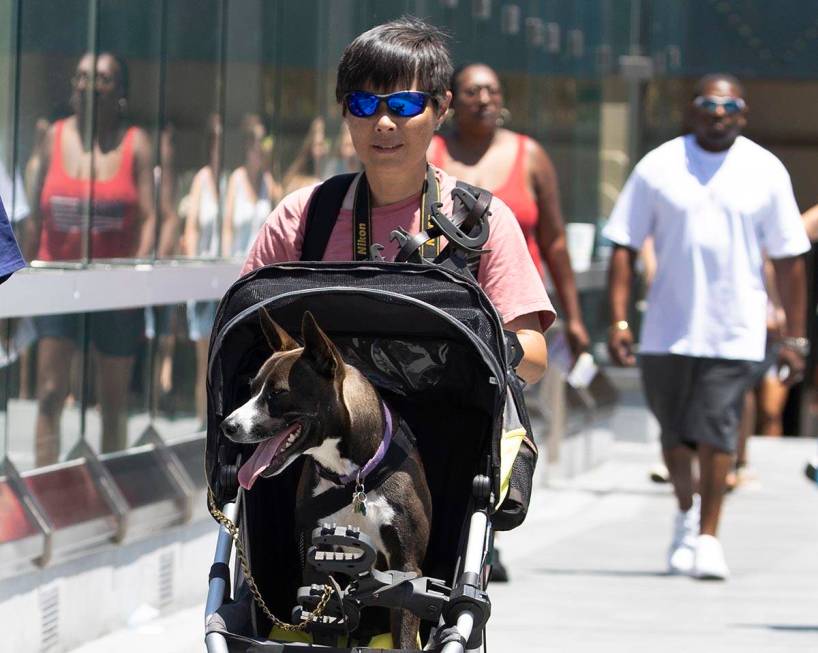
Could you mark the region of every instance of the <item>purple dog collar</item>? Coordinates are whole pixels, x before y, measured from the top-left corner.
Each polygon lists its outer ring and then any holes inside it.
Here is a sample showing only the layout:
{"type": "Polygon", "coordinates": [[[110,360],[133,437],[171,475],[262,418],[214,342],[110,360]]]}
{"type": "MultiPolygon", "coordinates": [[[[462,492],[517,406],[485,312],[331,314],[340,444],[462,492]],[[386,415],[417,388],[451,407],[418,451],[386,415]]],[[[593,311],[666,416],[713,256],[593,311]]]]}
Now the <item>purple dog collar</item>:
{"type": "Polygon", "coordinates": [[[352,474],[339,477],[340,482],[345,485],[354,480],[361,482],[365,479],[368,474],[380,464],[384,457],[390,445],[392,437],[392,424],[391,413],[386,405],[382,400],[381,404],[384,416],[385,426],[383,438],[374,456],[361,468],[352,474]]]}

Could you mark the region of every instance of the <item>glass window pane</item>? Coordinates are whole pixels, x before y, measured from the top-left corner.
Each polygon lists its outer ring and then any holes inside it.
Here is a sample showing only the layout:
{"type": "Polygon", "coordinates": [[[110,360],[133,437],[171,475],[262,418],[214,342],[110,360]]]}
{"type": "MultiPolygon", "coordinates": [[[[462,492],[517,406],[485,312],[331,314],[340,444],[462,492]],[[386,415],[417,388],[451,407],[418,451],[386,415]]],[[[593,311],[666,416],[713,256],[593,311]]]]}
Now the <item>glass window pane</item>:
{"type": "Polygon", "coordinates": [[[169,125],[173,131],[173,181],[166,183],[168,164],[163,161],[162,201],[174,208],[181,221],[177,244],[169,255],[202,258],[220,257],[221,212],[228,179],[222,165],[222,60],[223,50],[222,27],[224,3],[219,0],[180,0],[167,5],[167,59],[164,102],[169,125]]]}
{"type": "Polygon", "coordinates": [[[85,403],[85,417],[84,430],[86,442],[99,454],[120,451],[134,444],[149,425],[150,357],[151,348],[146,338],[146,308],[136,308],[123,310],[94,312],[86,314],[89,348],[87,390],[88,399],[85,403]]]}
{"type": "Polygon", "coordinates": [[[13,30],[16,18],[16,3],[9,0],[0,0],[0,96],[4,101],[0,103],[0,198],[17,237],[22,244],[23,229],[29,210],[23,186],[23,179],[18,155],[15,146],[14,132],[15,112],[15,91],[16,43],[17,35],[13,30]]]}
{"type": "Polygon", "coordinates": [[[152,346],[151,412],[153,426],[166,442],[188,437],[204,429],[204,383],[210,332],[215,315],[216,302],[191,302],[189,303],[152,307],[147,334],[152,346]]]}
{"type": "Polygon", "coordinates": [[[163,29],[156,29],[163,21],[162,0],[146,0],[137,3],[120,0],[98,0],[94,127],[93,204],[91,246],[91,259],[150,258],[154,257],[157,234],[165,233],[162,247],[170,248],[174,245],[177,222],[174,213],[161,214],[155,189],[162,176],[159,161],[172,159],[172,133],[166,126],[160,92],[164,65],[161,59],[163,29]]]}
{"type": "Polygon", "coordinates": [[[20,165],[29,193],[33,222],[31,237],[26,245],[31,257],[52,263],[84,261],[88,256],[88,181],[92,168],[92,157],[89,149],[92,118],[92,103],[82,91],[88,84],[78,76],[78,63],[91,48],[93,34],[90,29],[93,4],[87,0],[69,0],[55,4],[44,0],[32,0],[18,3],[20,13],[18,115],[16,130],[18,161],[26,161],[25,169],[20,165]]]}
{"type": "MultiPolygon", "coordinates": [[[[266,71],[263,63],[268,50],[275,58],[274,39],[262,38],[280,25],[278,14],[287,3],[268,3],[258,0],[250,0],[240,3],[228,3],[225,57],[225,168],[230,171],[225,197],[222,251],[225,256],[242,260],[261,226],[281,195],[281,175],[276,153],[287,146],[280,134],[271,135],[271,127],[277,108],[278,96],[276,90],[281,82],[280,76],[266,71]]],[[[298,104],[286,110],[294,115],[298,113],[298,104]]]]}
{"type": "Polygon", "coordinates": [[[16,359],[8,369],[15,378],[8,386],[8,455],[21,471],[52,464],[67,458],[81,436],[83,419],[81,408],[84,397],[84,376],[86,361],[84,354],[85,317],[79,314],[37,316],[33,318],[15,318],[12,323],[8,349],[16,359]]]}

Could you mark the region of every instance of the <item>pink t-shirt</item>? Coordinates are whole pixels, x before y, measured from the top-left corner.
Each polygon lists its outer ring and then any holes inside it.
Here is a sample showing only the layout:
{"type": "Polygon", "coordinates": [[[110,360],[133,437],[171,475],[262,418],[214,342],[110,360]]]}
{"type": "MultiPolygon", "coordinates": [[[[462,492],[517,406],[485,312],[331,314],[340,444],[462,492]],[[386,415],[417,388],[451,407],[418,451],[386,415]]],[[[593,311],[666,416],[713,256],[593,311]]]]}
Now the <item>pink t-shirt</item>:
{"type": "MultiPolygon", "coordinates": [[[[494,196],[490,208],[490,236],[484,248],[491,250],[481,257],[478,282],[497,309],[506,324],[523,315],[537,313],[543,331],[555,320],[555,313],[540,277],[529,255],[524,237],[516,219],[506,204],[494,196]]],[[[272,212],[256,237],[242,270],[242,275],[267,264],[300,260],[308,204],[316,185],[295,191],[284,198],[272,212]]],[[[398,250],[397,244],[390,240],[391,231],[403,226],[410,233],[418,233],[420,218],[420,194],[404,201],[372,209],[372,242],[384,245],[383,255],[386,260],[393,260],[398,250]]],[[[334,227],[324,255],[324,261],[353,261],[353,220],[350,191],[334,227]]],[[[443,214],[452,215],[453,201],[451,195],[457,180],[438,169],[434,169],[440,183],[443,214]]]]}

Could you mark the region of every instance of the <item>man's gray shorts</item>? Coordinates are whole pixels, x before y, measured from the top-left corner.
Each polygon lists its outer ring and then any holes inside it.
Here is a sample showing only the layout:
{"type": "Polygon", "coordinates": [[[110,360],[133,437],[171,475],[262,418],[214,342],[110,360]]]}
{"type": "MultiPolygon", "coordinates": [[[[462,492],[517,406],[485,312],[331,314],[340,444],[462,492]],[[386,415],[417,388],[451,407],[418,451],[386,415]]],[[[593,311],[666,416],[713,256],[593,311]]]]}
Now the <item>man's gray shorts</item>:
{"type": "Polygon", "coordinates": [[[744,395],[752,379],[752,373],[758,363],[750,361],[692,357],[672,354],[644,354],[639,357],[645,395],[650,408],[660,424],[662,448],[667,449],[681,445],[694,446],[698,443],[704,443],[726,452],[735,453],[744,395]]]}

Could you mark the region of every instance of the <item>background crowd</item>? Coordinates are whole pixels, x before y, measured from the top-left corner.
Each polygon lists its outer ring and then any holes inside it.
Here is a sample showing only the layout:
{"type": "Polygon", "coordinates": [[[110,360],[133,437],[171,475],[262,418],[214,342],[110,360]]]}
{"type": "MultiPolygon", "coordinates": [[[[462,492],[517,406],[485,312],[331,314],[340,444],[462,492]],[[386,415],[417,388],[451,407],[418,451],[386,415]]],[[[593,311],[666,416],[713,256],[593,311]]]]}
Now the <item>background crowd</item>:
{"type": "MultiPolygon", "coordinates": [[[[329,90],[339,49],[365,27],[402,12],[406,3],[362,3],[340,21],[322,3],[98,2],[97,22],[88,21],[86,2],[0,1],[0,51],[0,79],[13,99],[0,108],[0,195],[27,261],[39,268],[77,269],[161,261],[207,266],[227,262],[236,270],[268,215],[288,193],[360,167],[349,135],[329,90]],[[316,25],[308,34],[291,26],[316,25]]],[[[693,128],[691,98],[710,96],[696,88],[696,79],[720,66],[742,78],[735,96],[749,107],[746,135],[777,155],[788,169],[810,241],[818,236],[814,172],[816,124],[793,100],[814,95],[809,19],[799,15],[766,17],[787,39],[773,48],[763,25],[736,3],[702,3],[683,13],[674,2],[625,3],[639,10],[627,26],[611,3],[602,2],[567,8],[546,3],[525,15],[515,3],[428,3],[432,21],[451,30],[456,62],[451,110],[429,150],[429,160],[457,177],[490,189],[512,208],[522,228],[531,257],[552,288],[571,360],[587,349],[603,362],[611,323],[602,285],[583,290],[574,271],[588,262],[569,259],[572,229],[563,223],[598,226],[592,246],[597,270],[606,269],[614,232],[601,233],[630,172],[645,153],[693,128]]],[[[150,426],[169,439],[198,432],[204,420],[204,370],[217,301],[176,297],[160,306],[14,317],[0,322],[0,396],[4,454],[25,472],[75,458],[81,441],[105,455],[133,446],[150,426]]],[[[807,358],[804,383],[789,388],[779,355],[784,337],[793,337],[782,298],[774,289],[774,261],[767,261],[766,365],[757,367],[746,393],[728,488],[753,477],[745,434],[810,434],[815,370],[807,358]]],[[[640,306],[653,283],[663,283],[661,244],[652,233],[641,242],[633,293],[640,306]]],[[[613,323],[627,322],[633,338],[644,313],[631,307],[613,323]]],[[[530,388],[534,414],[541,388],[530,388]]],[[[706,156],[696,165],[710,169],[706,156]]],[[[668,481],[666,468],[655,476],[668,481]]]]}

